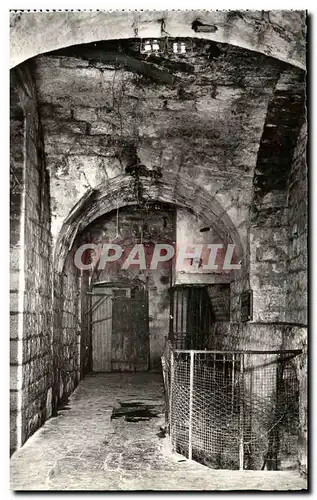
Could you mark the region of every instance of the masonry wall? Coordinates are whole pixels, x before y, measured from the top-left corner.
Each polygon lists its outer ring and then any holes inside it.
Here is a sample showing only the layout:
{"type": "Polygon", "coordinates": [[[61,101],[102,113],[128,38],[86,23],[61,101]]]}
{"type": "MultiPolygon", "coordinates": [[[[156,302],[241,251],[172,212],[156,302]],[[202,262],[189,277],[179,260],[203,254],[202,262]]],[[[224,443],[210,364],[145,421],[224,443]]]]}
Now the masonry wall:
{"type": "MultiPolygon", "coordinates": [[[[221,338],[221,347],[284,348],[295,345],[307,348],[302,334],[295,328],[285,335],[274,323],[287,322],[306,325],[307,317],[306,291],[307,234],[306,205],[305,134],[302,130],[291,168],[287,191],[273,190],[264,196],[250,225],[249,214],[255,165],[269,101],[278,78],[283,69],[280,62],[236,47],[186,39],[186,55],[174,54],[170,46],[167,53],[141,57],[138,42],[129,40],[123,48],[136,57],[137,73],[110,61],[101,61],[67,55],[44,56],[36,59],[37,90],[28,64],[16,69],[12,80],[11,215],[11,377],[12,450],[27,438],[75,388],[81,375],[90,368],[86,353],[89,348],[89,327],[87,323],[85,295],[88,285],[87,273],[80,278],[69,256],[62,273],[54,275],[54,300],[52,308],[52,266],[50,239],[50,208],[53,221],[52,230],[55,239],[65,218],[86,192],[120,175],[128,176],[137,201],[144,202],[151,193],[145,192],[140,178],[146,179],[154,188],[158,179],[166,179],[172,196],[181,178],[193,197],[192,209],[202,210],[199,197],[195,199],[196,188],[201,187],[222,206],[221,215],[228,218],[237,229],[246,255],[242,270],[230,276],[230,318],[234,323],[241,320],[241,292],[251,287],[254,292],[253,325],[227,325],[228,288],[217,288],[224,278],[214,281],[198,272],[182,273],[184,283],[209,283],[212,299],[218,308],[216,318],[223,326],[215,325],[213,341],[221,338]],[[44,127],[45,155],[37,106],[37,92],[44,127]],[[46,164],[50,170],[51,208],[46,164]],[[138,71],[145,66],[149,68],[150,76],[138,71]]],[[[170,271],[165,270],[153,277],[147,275],[150,295],[150,338],[152,366],[158,366],[165,334],[168,330],[170,271]]],[[[300,357],[301,408],[305,408],[305,359],[300,357]]],[[[307,437],[302,431],[301,464],[305,463],[305,444],[307,437]]],[[[112,214],[110,224],[115,233],[116,214],[112,214]]],[[[302,429],[307,428],[306,416],[301,412],[302,429]]],[[[139,241],[141,234],[135,233],[131,241],[139,241]]]]}
{"type": "Polygon", "coordinates": [[[11,124],[11,222],[10,232],[11,240],[11,301],[10,305],[11,315],[10,337],[11,383],[11,451],[25,442],[28,437],[52,414],[52,325],[51,296],[52,292],[51,269],[50,213],[49,182],[44,160],[42,131],[38,113],[36,92],[32,75],[32,66],[27,63],[11,72],[12,107],[11,124]]]}
{"type": "Polygon", "coordinates": [[[167,40],[163,53],[140,55],[140,40],[105,42],[93,59],[85,58],[85,51],[77,50],[83,57],[62,55],[36,57],[38,87],[45,134],[45,150],[51,174],[52,204],[52,235],[57,235],[64,219],[78,200],[84,195],[87,189],[134,169],[154,180],[162,176],[175,187],[179,178],[188,183],[190,190],[195,185],[202,187],[219,202],[237,228],[245,244],[247,234],[247,215],[252,193],[251,188],[258,147],[269,101],[276,80],[281,70],[281,62],[225,44],[212,44],[203,40],[185,39],[186,54],[173,53],[173,40],[167,40]],[[138,71],[129,71],[123,62],[125,58],[118,55],[116,64],[111,60],[107,61],[107,51],[113,55],[115,51],[129,55],[128,62],[132,57],[138,71]]]}
{"type": "Polygon", "coordinates": [[[286,192],[282,191],[272,191],[265,196],[262,201],[261,206],[257,214],[255,222],[251,221],[250,238],[250,284],[253,291],[253,320],[267,322],[282,322],[286,320],[287,294],[287,287],[288,285],[287,278],[288,240],[288,219],[287,196],[286,192]]]}
{"type": "Polygon", "coordinates": [[[185,253],[190,256],[183,259],[176,259],[174,277],[175,284],[202,284],[229,283],[232,278],[232,273],[223,270],[223,266],[226,252],[226,245],[216,232],[213,227],[206,226],[197,216],[182,208],[177,208],[176,213],[176,238],[177,246],[176,251],[177,255],[185,253]],[[207,245],[222,245],[217,251],[215,262],[216,269],[205,269],[204,266],[207,266],[209,260],[210,252],[207,245]],[[199,249],[200,244],[202,249],[198,258],[191,260],[190,255],[194,255],[196,245],[199,249]]]}
{"type": "MultiPolygon", "coordinates": [[[[302,126],[293,158],[288,185],[288,243],[288,288],[286,308],[287,321],[301,325],[307,325],[308,317],[308,288],[307,284],[308,258],[308,214],[307,210],[308,198],[307,155],[307,127],[306,123],[302,126]]],[[[298,368],[300,375],[300,428],[299,459],[302,472],[307,473],[307,458],[308,406],[307,399],[308,395],[307,376],[307,340],[303,348],[303,355],[299,362],[298,368]]],[[[300,344],[300,337],[296,341],[300,344]]]]}
{"type": "Polygon", "coordinates": [[[307,324],[307,265],[308,237],[307,233],[308,229],[308,214],[307,210],[308,198],[308,190],[307,163],[306,159],[307,155],[307,126],[304,124],[299,135],[297,146],[294,153],[293,160],[289,177],[288,188],[288,262],[287,270],[288,272],[288,291],[286,301],[287,321],[305,325],[307,324]]]}
{"type": "MultiPolygon", "coordinates": [[[[18,367],[18,345],[22,343],[17,340],[22,338],[23,314],[21,300],[23,296],[23,289],[19,299],[19,289],[23,286],[24,266],[21,257],[23,254],[23,238],[21,233],[23,233],[24,213],[22,215],[22,210],[24,203],[24,198],[23,194],[24,190],[24,136],[25,132],[24,123],[24,113],[21,106],[16,82],[12,74],[10,89],[10,135],[11,139],[10,158],[10,341],[10,397],[11,401],[10,408],[10,449],[12,454],[17,445],[18,439],[17,433],[18,415],[18,395],[21,388],[18,384],[18,376],[21,377],[18,367]],[[21,313],[19,313],[19,305],[21,308],[21,313]]],[[[20,411],[19,419],[22,417],[20,411]]]]}
{"type": "Polygon", "coordinates": [[[71,255],[69,255],[65,263],[62,274],[55,273],[54,282],[54,343],[53,347],[54,359],[54,409],[65,402],[77,385],[81,377],[81,296],[80,277],[78,271],[75,267],[71,255]]]}
{"type": "Polygon", "coordinates": [[[230,284],[216,284],[214,285],[208,286],[207,290],[209,295],[212,312],[216,322],[226,322],[230,321],[230,284]]]}

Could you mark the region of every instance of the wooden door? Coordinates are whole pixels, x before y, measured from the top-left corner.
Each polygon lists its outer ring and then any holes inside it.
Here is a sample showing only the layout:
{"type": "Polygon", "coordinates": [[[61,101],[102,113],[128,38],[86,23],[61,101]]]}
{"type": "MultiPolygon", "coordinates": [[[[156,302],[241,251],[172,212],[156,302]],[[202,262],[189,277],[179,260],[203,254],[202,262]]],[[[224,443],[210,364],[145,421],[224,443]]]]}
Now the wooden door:
{"type": "Polygon", "coordinates": [[[149,338],[148,315],[148,294],[144,291],[137,291],[133,297],[114,297],[113,302],[112,341],[112,371],[146,371],[149,367],[149,338]]]}
{"type": "Polygon", "coordinates": [[[111,291],[99,289],[92,296],[92,366],[93,372],[111,372],[111,346],[112,324],[112,300],[111,291]]]}

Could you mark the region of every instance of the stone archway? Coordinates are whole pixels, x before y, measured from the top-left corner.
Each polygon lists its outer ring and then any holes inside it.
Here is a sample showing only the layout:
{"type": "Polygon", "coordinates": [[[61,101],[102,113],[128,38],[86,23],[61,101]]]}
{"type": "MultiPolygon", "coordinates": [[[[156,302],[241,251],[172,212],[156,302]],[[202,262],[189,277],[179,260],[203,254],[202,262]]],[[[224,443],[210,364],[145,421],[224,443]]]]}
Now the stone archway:
{"type": "MultiPolygon", "coordinates": [[[[142,191],[146,193],[144,201],[155,201],[172,204],[187,209],[194,214],[204,223],[213,227],[215,232],[222,240],[224,244],[231,243],[235,244],[238,259],[240,259],[243,268],[244,262],[244,253],[245,246],[234,224],[219,202],[204,189],[194,184],[188,179],[182,178],[172,184],[165,180],[153,180],[148,177],[142,177],[137,181],[142,183],[142,191]]],[[[56,241],[54,257],[54,267],[57,272],[62,272],[65,260],[75,238],[86,226],[102,215],[115,209],[130,205],[135,205],[139,203],[135,189],[135,178],[125,175],[120,175],[96,187],[87,191],[65,220],[56,241]]]]}
{"type": "MultiPolygon", "coordinates": [[[[175,206],[192,214],[201,222],[202,226],[211,226],[214,233],[223,243],[225,248],[230,242],[235,245],[237,257],[241,262],[241,271],[237,271],[234,279],[239,279],[240,274],[245,274],[246,264],[244,257],[245,242],[242,242],[240,235],[233,222],[217,200],[210,195],[206,190],[191,183],[190,179],[180,178],[177,183],[168,182],[167,179],[153,179],[149,177],[139,177],[138,181],[142,186],[142,200],[138,196],[138,192],[135,188],[135,177],[127,175],[120,175],[87,191],[65,220],[57,239],[55,247],[54,266],[59,293],[61,297],[65,294],[62,287],[67,286],[67,294],[76,295],[76,282],[73,277],[76,272],[70,257],[73,245],[78,236],[101,217],[124,207],[130,207],[148,203],[157,203],[175,206]]],[[[56,328],[56,335],[59,335],[60,328],[56,328]]],[[[168,293],[169,281],[165,288],[168,293]]],[[[56,311],[62,308],[57,306],[56,311]]],[[[159,355],[155,354],[156,358],[159,359],[159,355]]],[[[59,312],[56,317],[61,317],[59,312]]],[[[168,332],[168,320],[166,330],[168,332]]],[[[54,300],[59,301],[60,297],[54,300]]],[[[161,349],[161,345],[157,349],[161,349]]]]}
{"type": "Polygon", "coordinates": [[[11,12],[11,68],[30,58],[43,53],[69,46],[103,40],[130,38],[192,37],[201,38],[221,43],[231,44],[267,55],[301,68],[305,68],[305,58],[306,50],[303,33],[306,29],[306,11],[178,11],[143,11],[117,11],[73,12],[69,11],[53,12],[11,12]]]}

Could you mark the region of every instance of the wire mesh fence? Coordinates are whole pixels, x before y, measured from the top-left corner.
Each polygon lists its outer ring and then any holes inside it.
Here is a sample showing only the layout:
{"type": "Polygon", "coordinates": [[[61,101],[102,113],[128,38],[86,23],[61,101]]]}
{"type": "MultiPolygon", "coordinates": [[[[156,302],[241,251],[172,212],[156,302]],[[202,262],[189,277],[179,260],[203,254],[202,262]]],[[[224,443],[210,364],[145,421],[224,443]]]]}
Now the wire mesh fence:
{"type": "Polygon", "coordinates": [[[297,467],[297,444],[299,417],[299,391],[294,360],[299,351],[244,351],[187,351],[175,350],[168,341],[162,358],[166,400],[166,418],[173,449],[183,455],[213,468],[222,469],[244,469],[255,470],[260,469],[283,470],[297,467]]]}

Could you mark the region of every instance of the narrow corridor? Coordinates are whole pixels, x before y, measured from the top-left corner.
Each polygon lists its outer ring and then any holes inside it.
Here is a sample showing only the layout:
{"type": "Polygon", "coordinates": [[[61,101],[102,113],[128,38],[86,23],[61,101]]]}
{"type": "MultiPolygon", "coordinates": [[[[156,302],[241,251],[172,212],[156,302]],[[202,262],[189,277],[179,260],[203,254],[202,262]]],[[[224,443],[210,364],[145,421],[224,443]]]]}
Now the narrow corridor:
{"type": "Polygon", "coordinates": [[[89,375],[81,382],[65,407],[59,411],[58,416],[50,419],[11,458],[11,489],[16,490],[199,490],[233,490],[242,489],[291,490],[306,489],[306,481],[293,472],[245,471],[225,471],[213,470],[171,452],[168,440],[160,430],[164,423],[164,399],[161,375],[152,373],[126,374],[103,374],[89,375]],[[141,416],[135,412],[126,420],[124,415],[120,416],[120,412],[130,407],[133,403],[150,408],[153,416],[141,416]],[[114,408],[119,410],[115,418],[111,418],[114,408]]]}

